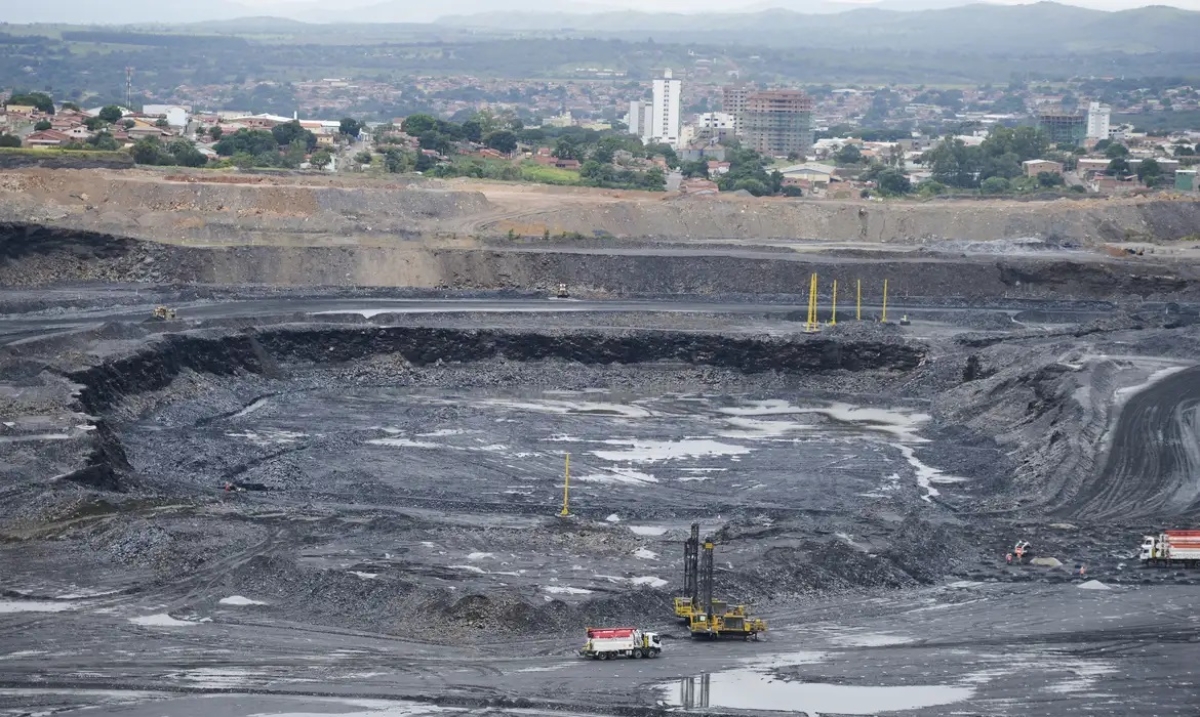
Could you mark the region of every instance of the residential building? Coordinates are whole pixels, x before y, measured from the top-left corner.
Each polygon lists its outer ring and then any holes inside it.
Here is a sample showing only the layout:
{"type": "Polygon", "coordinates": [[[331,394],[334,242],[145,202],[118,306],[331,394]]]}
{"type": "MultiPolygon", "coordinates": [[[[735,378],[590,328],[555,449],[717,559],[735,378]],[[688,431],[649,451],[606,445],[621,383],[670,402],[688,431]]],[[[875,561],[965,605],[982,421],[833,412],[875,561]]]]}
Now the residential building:
{"type": "Polygon", "coordinates": [[[723,88],[722,95],[724,112],[733,118],[732,128],[735,134],[740,136],[742,132],[742,114],[745,110],[747,97],[750,92],[748,88],[742,85],[731,85],[723,88]]]}
{"type": "Polygon", "coordinates": [[[1098,102],[1090,102],[1087,117],[1087,138],[1097,140],[1104,139],[1108,139],[1111,128],[1110,123],[1112,110],[1110,106],[1102,105],[1098,102]]]}
{"type": "Polygon", "coordinates": [[[65,133],[54,130],[43,130],[31,133],[24,138],[24,144],[31,147],[54,147],[64,145],[73,140],[65,133]]]}
{"type": "Polygon", "coordinates": [[[175,105],[145,105],[142,110],[142,114],[148,116],[165,118],[171,127],[181,128],[186,127],[190,119],[190,114],[185,108],[175,105]]]}
{"type": "Polygon", "coordinates": [[[1188,192],[1195,192],[1200,191],[1200,183],[1198,183],[1198,174],[1197,170],[1177,170],[1175,173],[1175,183],[1174,188],[1179,191],[1188,192]]]}
{"type": "Polygon", "coordinates": [[[1063,145],[1080,146],[1088,134],[1088,116],[1078,112],[1071,112],[1056,108],[1051,108],[1039,112],[1037,116],[1037,124],[1046,134],[1052,145],[1063,145]]]}
{"type": "Polygon", "coordinates": [[[828,165],[811,163],[791,166],[780,170],[786,184],[794,184],[799,182],[814,183],[828,183],[835,174],[835,168],[828,165]]]}
{"type": "Polygon", "coordinates": [[[648,134],[651,139],[669,144],[674,147],[679,144],[680,137],[681,81],[673,78],[672,70],[666,69],[662,78],[653,81],[653,101],[651,117],[651,128],[648,134]]]}
{"type": "Polygon", "coordinates": [[[1111,160],[1104,158],[1081,158],[1077,160],[1076,171],[1080,174],[1085,174],[1091,172],[1106,172],[1111,160]]]}
{"type": "Polygon", "coordinates": [[[770,90],[751,93],[747,98],[741,121],[744,145],[766,156],[808,156],[813,145],[812,119],[812,99],[803,92],[796,90],[770,90]]]}
{"type": "Polygon", "coordinates": [[[735,130],[736,121],[734,115],[726,112],[709,112],[699,115],[697,122],[697,126],[702,129],[709,130],[735,130]]]}
{"type": "Polygon", "coordinates": [[[1047,160],[1036,159],[1023,162],[1023,169],[1027,177],[1037,177],[1040,173],[1062,174],[1064,168],[1062,164],[1058,162],[1047,160]]]}
{"type": "Polygon", "coordinates": [[[628,132],[640,138],[645,142],[649,139],[649,131],[651,127],[652,119],[652,105],[642,100],[639,100],[630,102],[630,110],[627,118],[628,132]]]}

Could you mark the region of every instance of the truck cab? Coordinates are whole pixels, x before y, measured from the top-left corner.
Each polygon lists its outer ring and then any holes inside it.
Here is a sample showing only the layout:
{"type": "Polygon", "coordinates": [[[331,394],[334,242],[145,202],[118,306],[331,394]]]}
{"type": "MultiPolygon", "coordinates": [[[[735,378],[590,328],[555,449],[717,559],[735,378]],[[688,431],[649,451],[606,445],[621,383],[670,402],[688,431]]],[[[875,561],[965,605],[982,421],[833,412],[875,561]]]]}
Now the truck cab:
{"type": "Polygon", "coordinates": [[[1157,539],[1153,536],[1144,536],[1141,546],[1140,556],[1140,560],[1145,561],[1149,561],[1161,557],[1158,553],[1157,539]]]}

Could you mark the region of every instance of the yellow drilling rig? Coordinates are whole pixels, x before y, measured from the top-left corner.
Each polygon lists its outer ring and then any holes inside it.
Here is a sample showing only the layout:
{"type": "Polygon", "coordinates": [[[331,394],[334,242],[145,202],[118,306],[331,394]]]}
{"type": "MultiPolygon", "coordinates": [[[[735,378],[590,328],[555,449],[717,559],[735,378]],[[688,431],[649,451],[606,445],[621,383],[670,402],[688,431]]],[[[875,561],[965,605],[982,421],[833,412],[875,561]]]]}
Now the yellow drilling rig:
{"type": "Polygon", "coordinates": [[[730,605],[724,601],[713,598],[713,553],[715,545],[711,538],[706,538],[702,545],[699,536],[699,523],[693,523],[690,536],[685,542],[684,581],[685,595],[674,599],[674,614],[687,625],[693,638],[707,639],[730,638],[757,639],[757,635],[767,630],[766,622],[760,618],[749,616],[745,605],[730,605]]]}

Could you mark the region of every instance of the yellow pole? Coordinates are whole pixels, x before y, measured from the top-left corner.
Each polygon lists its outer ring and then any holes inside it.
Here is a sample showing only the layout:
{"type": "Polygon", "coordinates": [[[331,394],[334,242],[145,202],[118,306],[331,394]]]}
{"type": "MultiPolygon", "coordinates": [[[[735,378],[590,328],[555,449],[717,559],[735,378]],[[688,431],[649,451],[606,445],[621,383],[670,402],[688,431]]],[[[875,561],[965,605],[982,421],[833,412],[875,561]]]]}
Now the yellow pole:
{"type": "Polygon", "coordinates": [[[830,325],[836,325],[837,321],[836,319],[837,301],[837,280],[835,279],[832,285],[832,303],[830,325]]]}
{"type": "Polygon", "coordinates": [[[810,287],[808,301],[806,327],[807,332],[812,330],[813,316],[813,305],[814,299],[813,282],[815,275],[810,275],[810,287]]]}
{"type": "Polygon", "coordinates": [[[856,321],[861,321],[861,278],[857,282],[856,314],[856,321]]]}
{"type": "Polygon", "coordinates": [[[818,276],[815,272],[811,277],[810,296],[809,331],[815,331],[818,329],[818,298],[819,280],[818,276]]]}
{"type": "Polygon", "coordinates": [[[569,510],[569,477],[570,455],[568,452],[565,457],[564,481],[563,494],[563,506],[559,517],[566,517],[570,515],[569,510]]]}
{"type": "Polygon", "coordinates": [[[883,287],[882,316],[882,322],[886,324],[887,318],[887,305],[888,285],[888,281],[889,280],[885,279],[883,287]]]}

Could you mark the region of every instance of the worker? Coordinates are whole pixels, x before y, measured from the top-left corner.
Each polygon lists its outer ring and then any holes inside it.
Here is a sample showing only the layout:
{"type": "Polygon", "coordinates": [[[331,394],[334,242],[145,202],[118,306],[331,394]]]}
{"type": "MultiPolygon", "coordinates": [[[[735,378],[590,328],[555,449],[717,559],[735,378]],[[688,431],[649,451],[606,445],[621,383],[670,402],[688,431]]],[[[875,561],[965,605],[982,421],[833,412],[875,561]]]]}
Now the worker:
{"type": "Polygon", "coordinates": [[[1006,564],[1011,565],[1013,561],[1013,554],[1014,553],[1010,552],[1006,554],[1006,564]]]}

